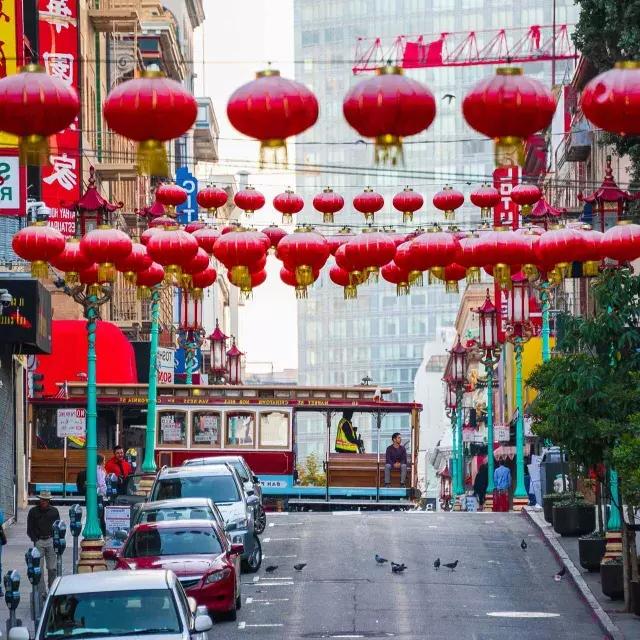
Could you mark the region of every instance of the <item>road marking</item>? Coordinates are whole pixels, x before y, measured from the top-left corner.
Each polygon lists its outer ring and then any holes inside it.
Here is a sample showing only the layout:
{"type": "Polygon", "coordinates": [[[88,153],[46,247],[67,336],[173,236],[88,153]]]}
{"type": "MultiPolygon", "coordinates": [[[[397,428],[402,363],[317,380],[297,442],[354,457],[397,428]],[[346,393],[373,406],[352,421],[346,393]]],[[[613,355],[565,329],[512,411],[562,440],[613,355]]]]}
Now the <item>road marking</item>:
{"type": "Polygon", "coordinates": [[[270,526],[275,527],[282,527],[299,525],[303,525],[305,523],[299,522],[289,522],[285,523],[270,523],[269,527],[270,526]]]}
{"type": "Polygon", "coordinates": [[[289,581],[293,579],[292,577],[276,577],[270,576],[269,575],[268,580],[285,580],[285,581],[289,580],[289,581]]]}
{"type": "Polygon", "coordinates": [[[249,624],[243,621],[243,622],[238,623],[238,629],[243,629],[251,627],[252,628],[268,628],[281,627],[285,626],[281,623],[277,623],[249,624]]]}
{"type": "Polygon", "coordinates": [[[267,537],[266,537],[262,539],[262,543],[265,543],[270,542],[271,538],[267,537]]]}
{"type": "Polygon", "coordinates": [[[490,617],[519,618],[551,618],[560,617],[560,614],[556,613],[529,611],[498,611],[494,612],[488,612],[486,615],[490,617]]]}
{"type": "Polygon", "coordinates": [[[269,523],[268,525],[269,527],[273,527],[274,525],[274,523],[269,523]]]}
{"type": "Polygon", "coordinates": [[[284,541],[297,540],[301,540],[301,538],[299,537],[288,537],[286,538],[264,538],[263,543],[274,541],[284,541]]]}
{"type": "Polygon", "coordinates": [[[486,524],[494,524],[495,522],[495,520],[488,520],[483,522],[486,524]]]}
{"type": "Polygon", "coordinates": [[[428,525],[428,528],[432,529],[436,529],[439,527],[436,525],[428,525]]]}
{"type": "Polygon", "coordinates": [[[275,602],[288,602],[290,598],[280,598],[262,599],[258,599],[249,597],[245,600],[247,604],[258,603],[265,603],[269,604],[275,602]]]}
{"type": "Polygon", "coordinates": [[[254,575],[253,580],[254,583],[259,581],[260,580],[260,576],[255,576],[254,575]]]}
{"type": "Polygon", "coordinates": [[[263,555],[263,560],[267,559],[278,558],[295,558],[299,557],[295,554],[293,555],[263,555]]]}
{"type": "Polygon", "coordinates": [[[294,582],[293,581],[285,582],[287,581],[284,581],[280,582],[261,582],[259,585],[254,583],[247,583],[249,587],[250,586],[258,586],[262,587],[275,586],[290,586],[294,584],[294,582]]]}

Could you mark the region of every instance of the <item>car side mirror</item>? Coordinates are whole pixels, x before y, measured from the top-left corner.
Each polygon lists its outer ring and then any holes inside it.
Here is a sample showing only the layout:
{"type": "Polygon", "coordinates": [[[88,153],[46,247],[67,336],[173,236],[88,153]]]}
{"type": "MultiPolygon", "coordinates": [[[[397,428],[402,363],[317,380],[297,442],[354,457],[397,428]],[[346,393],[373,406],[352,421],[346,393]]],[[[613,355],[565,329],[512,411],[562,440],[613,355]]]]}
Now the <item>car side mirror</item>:
{"type": "Polygon", "coordinates": [[[242,555],[244,552],[244,544],[242,543],[232,543],[231,546],[231,554],[238,555],[242,555]]]}
{"type": "Polygon", "coordinates": [[[102,553],[103,557],[104,560],[111,561],[116,561],[118,557],[118,553],[117,549],[113,548],[105,548],[102,553]]]}
{"type": "Polygon", "coordinates": [[[197,609],[198,608],[197,601],[192,596],[190,596],[187,598],[191,613],[196,615],[197,609]]]}
{"type": "Polygon", "coordinates": [[[259,478],[255,475],[253,475],[253,481],[254,483],[258,483],[259,485],[259,478]]]}
{"type": "Polygon", "coordinates": [[[194,633],[204,633],[209,631],[212,629],[213,625],[212,621],[209,615],[198,615],[195,617],[194,628],[194,633]]]}
{"type": "Polygon", "coordinates": [[[254,505],[259,503],[260,501],[258,497],[254,494],[247,496],[247,501],[249,505],[254,505]]]}

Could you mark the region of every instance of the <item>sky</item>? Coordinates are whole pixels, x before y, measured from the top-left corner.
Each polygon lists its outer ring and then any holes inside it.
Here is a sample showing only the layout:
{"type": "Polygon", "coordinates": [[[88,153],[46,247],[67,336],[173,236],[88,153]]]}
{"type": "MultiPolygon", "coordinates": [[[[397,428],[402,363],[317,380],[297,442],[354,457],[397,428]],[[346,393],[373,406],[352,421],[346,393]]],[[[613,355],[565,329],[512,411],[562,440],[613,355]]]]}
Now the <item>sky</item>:
{"type": "MultiPolygon", "coordinates": [[[[290,186],[295,189],[295,174],[286,170],[259,171],[256,164],[259,154],[258,144],[244,137],[233,128],[226,117],[226,103],[233,91],[255,77],[255,72],[265,68],[269,62],[286,77],[294,77],[293,0],[229,0],[223,3],[204,0],[207,18],[194,39],[196,83],[196,94],[211,97],[220,129],[219,153],[220,161],[214,172],[220,174],[234,174],[239,170],[250,170],[249,182],[264,194],[267,202],[263,209],[255,213],[250,222],[260,229],[273,222],[281,223],[280,217],[271,204],[274,196],[290,186]]],[[[259,372],[297,367],[297,324],[295,295],[293,289],[281,283],[279,276],[281,263],[270,255],[267,266],[268,280],[255,290],[253,296],[240,310],[239,346],[246,354],[247,370],[259,372]]],[[[294,149],[289,145],[289,159],[294,160],[294,149]]]]}

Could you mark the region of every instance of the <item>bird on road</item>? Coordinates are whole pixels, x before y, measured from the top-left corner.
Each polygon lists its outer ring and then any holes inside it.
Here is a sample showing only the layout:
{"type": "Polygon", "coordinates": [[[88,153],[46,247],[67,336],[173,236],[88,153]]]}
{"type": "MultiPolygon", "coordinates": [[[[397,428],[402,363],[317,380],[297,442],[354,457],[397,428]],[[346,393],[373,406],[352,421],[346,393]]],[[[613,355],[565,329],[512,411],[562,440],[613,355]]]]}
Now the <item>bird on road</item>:
{"type": "Polygon", "coordinates": [[[445,563],[443,566],[447,568],[451,569],[451,571],[455,570],[455,569],[457,566],[459,561],[457,560],[451,563],[445,563]]]}
{"type": "Polygon", "coordinates": [[[566,566],[563,565],[563,566],[560,571],[556,574],[554,576],[554,580],[556,581],[560,581],[565,574],[566,572],[566,566]]]}
{"type": "Polygon", "coordinates": [[[433,565],[436,571],[438,570],[441,564],[440,559],[441,558],[437,558],[434,562],[433,565]]]}
{"type": "Polygon", "coordinates": [[[523,539],[521,540],[520,546],[523,551],[526,550],[528,546],[525,540],[523,539]]]}
{"type": "Polygon", "coordinates": [[[403,563],[400,564],[392,562],[391,565],[392,573],[401,573],[407,568],[405,564],[403,563]]]}
{"type": "Polygon", "coordinates": [[[300,563],[294,565],[294,569],[297,571],[302,571],[303,569],[306,565],[306,563],[300,563]]]}
{"type": "Polygon", "coordinates": [[[382,557],[377,554],[375,554],[375,559],[376,563],[381,564],[387,563],[388,561],[388,560],[382,557]]]}
{"type": "Polygon", "coordinates": [[[266,573],[272,573],[278,569],[278,565],[270,565],[265,568],[266,573]]]}

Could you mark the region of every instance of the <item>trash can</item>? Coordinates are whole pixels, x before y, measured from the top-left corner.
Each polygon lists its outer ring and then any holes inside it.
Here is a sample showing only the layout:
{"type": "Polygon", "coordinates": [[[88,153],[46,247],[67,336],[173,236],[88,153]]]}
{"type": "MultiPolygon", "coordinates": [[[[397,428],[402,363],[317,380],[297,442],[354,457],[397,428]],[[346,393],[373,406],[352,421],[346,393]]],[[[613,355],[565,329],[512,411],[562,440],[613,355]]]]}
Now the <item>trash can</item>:
{"type": "MultiPolygon", "coordinates": [[[[562,455],[560,448],[556,446],[551,446],[543,455],[541,466],[541,488],[543,496],[554,491],[554,482],[557,477],[562,477],[563,470],[562,455]]],[[[564,473],[568,474],[567,457],[564,453],[564,473]]]]}

